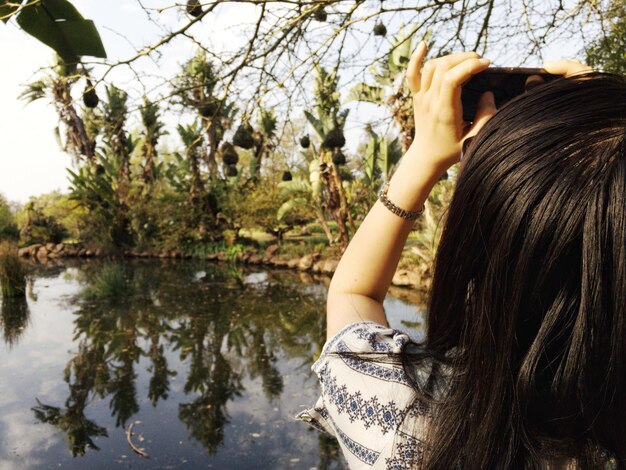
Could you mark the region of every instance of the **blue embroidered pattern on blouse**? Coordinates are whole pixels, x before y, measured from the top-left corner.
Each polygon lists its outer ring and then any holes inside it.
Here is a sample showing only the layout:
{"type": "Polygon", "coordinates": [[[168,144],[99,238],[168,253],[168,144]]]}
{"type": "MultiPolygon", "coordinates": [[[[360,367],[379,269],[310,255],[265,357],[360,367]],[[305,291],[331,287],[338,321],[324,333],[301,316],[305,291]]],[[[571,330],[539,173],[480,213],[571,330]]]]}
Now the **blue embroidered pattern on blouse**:
{"type": "MultiPolygon", "coordinates": [[[[400,383],[409,385],[403,369],[380,366],[375,363],[366,361],[357,357],[353,357],[342,355],[341,357],[345,364],[357,372],[363,374],[387,381],[400,383]]],[[[346,352],[351,352],[345,343],[342,341],[337,344],[337,350],[339,353],[346,352]]]]}
{"type": "Polygon", "coordinates": [[[394,401],[389,401],[387,404],[381,403],[376,395],[366,401],[359,390],[350,394],[346,385],[338,386],[336,377],[329,376],[324,382],[325,386],[325,394],[328,398],[330,402],[336,406],[339,414],[346,413],[350,422],[361,421],[366,429],[373,425],[380,427],[384,435],[391,430],[395,431],[403,420],[407,410],[402,410],[397,407],[394,401]]]}
{"type": "Polygon", "coordinates": [[[379,457],[380,453],[367,448],[350,438],[344,433],[340,429],[334,422],[326,410],[324,408],[320,413],[324,418],[333,423],[333,426],[337,433],[337,436],[342,442],[348,450],[360,460],[370,465],[373,465],[379,457]]]}
{"type": "Polygon", "coordinates": [[[386,467],[387,469],[400,470],[409,470],[415,467],[423,459],[423,443],[419,440],[405,433],[399,432],[399,442],[395,445],[393,456],[385,459],[386,467]]]}
{"type": "Polygon", "coordinates": [[[372,331],[372,328],[363,327],[359,327],[354,330],[354,332],[360,340],[361,339],[366,340],[370,345],[374,351],[385,352],[391,351],[391,345],[385,342],[377,341],[378,331],[372,331]]]}

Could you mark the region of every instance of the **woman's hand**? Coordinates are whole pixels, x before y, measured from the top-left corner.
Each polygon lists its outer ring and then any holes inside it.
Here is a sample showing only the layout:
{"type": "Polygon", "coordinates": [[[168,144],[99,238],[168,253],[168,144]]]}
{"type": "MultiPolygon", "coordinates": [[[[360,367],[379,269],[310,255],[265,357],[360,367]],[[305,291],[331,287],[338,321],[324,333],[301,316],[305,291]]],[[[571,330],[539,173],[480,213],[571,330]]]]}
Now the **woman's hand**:
{"type": "Polygon", "coordinates": [[[590,66],[583,64],[579,61],[574,59],[562,59],[558,60],[548,61],[544,62],[544,67],[548,73],[562,75],[566,77],[582,73],[592,72],[593,70],[590,66]]]}
{"type": "Polygon", "coordinates": [[[470,126],[462,120],[461,86],[473,75],[483,71],[489,66],[489,60],[481,58],[476,52],[468,52],[452,54],[426,62],[421,73],[420,68],[426,52],[426,44],[422,41],[411,56],[406,75],[408,86],[413,95],[413,104],[415,120],[415,137],[405,158],[418,160],[442,173],[459,160],[463,140],[467,137],[475,134],[496,111],[492,92],[485,93],[480,99],[475,122],[470,126]]]}

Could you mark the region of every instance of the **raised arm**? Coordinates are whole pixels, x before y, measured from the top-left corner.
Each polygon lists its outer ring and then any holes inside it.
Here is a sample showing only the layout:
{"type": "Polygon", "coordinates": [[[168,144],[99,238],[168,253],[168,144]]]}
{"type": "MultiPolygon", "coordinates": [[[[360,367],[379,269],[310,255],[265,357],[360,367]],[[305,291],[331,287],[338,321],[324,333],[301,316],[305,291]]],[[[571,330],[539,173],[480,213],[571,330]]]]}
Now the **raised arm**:
{"type": "MultiPolygon", "coordinates": [[[[459,160],[462,142],[467,137],[475,134],[495,112],[492,93],[486,93],[480,100],[476,121],[469,129],[462,119],[461,98],[461,85],[473,75],[488,67],[489,61],[472,52],[454,54],[428,61],[420,73],[421,64],[426,53],[426,46],[423,42],[418,45],[409,62],[406,77],[409,88],[412,92],[416,127],[415,137],[408,151],[402,158],[390,182],[387,198],[405,211],[415,211],[422,207],[435,183],[448,168],[459,160]]],[[[327,338],[331,337],[349,323],[368,320],[387,325],[382,304],[388,290],[413,222],[399,217],[377,200],[354,236],[342,257],[330,284],[327,301],[327,338]]]]}

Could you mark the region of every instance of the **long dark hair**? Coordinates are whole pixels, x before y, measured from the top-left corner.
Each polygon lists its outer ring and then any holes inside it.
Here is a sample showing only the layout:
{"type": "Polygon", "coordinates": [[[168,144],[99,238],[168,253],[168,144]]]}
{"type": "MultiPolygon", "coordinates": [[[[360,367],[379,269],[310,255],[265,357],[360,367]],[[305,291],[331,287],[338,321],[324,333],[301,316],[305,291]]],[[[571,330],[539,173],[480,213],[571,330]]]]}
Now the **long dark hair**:
{"type": "Polygon", "coordinates": [[[538,87],[501,108],[472,141],[461,169],[440,241],[430,298],[425,352],[437,363],[443,363],[450,372],[441,376],[449,390],[445,398],[437,400],[428,390],[419,390],[423,397],[432,401],[434,417],[427,435],[426,469],[528,469],[572,467],[592,470],[612,465],[626,469],[626,79],[619,75],[592,73],[558,80],[538,87]]]}

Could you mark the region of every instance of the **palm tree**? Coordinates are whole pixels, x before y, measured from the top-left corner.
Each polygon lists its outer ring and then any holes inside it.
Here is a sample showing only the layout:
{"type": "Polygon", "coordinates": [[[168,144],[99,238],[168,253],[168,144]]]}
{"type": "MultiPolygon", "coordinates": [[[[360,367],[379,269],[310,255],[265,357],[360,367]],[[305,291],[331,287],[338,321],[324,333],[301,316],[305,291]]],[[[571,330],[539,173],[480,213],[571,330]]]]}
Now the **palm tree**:
{"type": "Polygon", "coordinates": [[[219,145],[223,138],[226,130],[230,128],[237,110],[233,103],[226,102],[226,97],[220,98],[216,95],[217,78],[213,64],[207,58],[203,51],[199,51],[193,58],[183,65],[182,71],[175,83],[176,93],[182,100],[183,105],[192,108],[199,116],[203,124],[203,129],[206,135],[206,147],[201,154],[207,166],[209,178],[217,177],[217,156],[219,145]]]}
{"type": "Polygon", "coordinates": [[[149,184],[153,182],[156,178],[156,170],[155,161],[157,157],[157,152],[156,147],[161,136],[168,134],[164,129],[164,125],[160,118],[158,105],[144,97],[144,104],[141,110],[141,119],[143,127],[142,132],[143,142],[141,147],[144,162],[142,176],[144,183],[149,184]]]}
{"type": "Polygon", "coordinates": [[[48,98],[55,107],[60,120],[65,128],[65,142],[62,149],[71,154],[76,163],[84,159],[91,162],[95,159],[95,138],[90,138],[86,130],[85,125],[74,104],[71,94],[71,88],[82,76],[76,72],[76,64],[68,65],[61,58],[57,56],[57,65],[44,77],[26,85],[26,89],[20,94],[20,98],[30,103],[40,99],[48,98]]]}
{"type": "Polygon", "coordinates": [[[337,166],[332,159],[334,155],[341,154],[341,149],[345,144],[345,138],[343,131],[349,110],[340,108],[340,94],[337,90],[339,78],[335,71],[329,72],[317,64],[316,71],[314,93],[315,99],[314,114],[306,110],[304,112],[305,116],[322,143],[317,150],[313,146],[313,152],[317,154],[316,160],[319,167],[319,172],[326,194],[323,204],[336,222],[339,229],[339,242],[343,248],[347,247],[350,237],[348,223],[354,232],[355,228],[348,206],[340,175],[337,166]]]}

